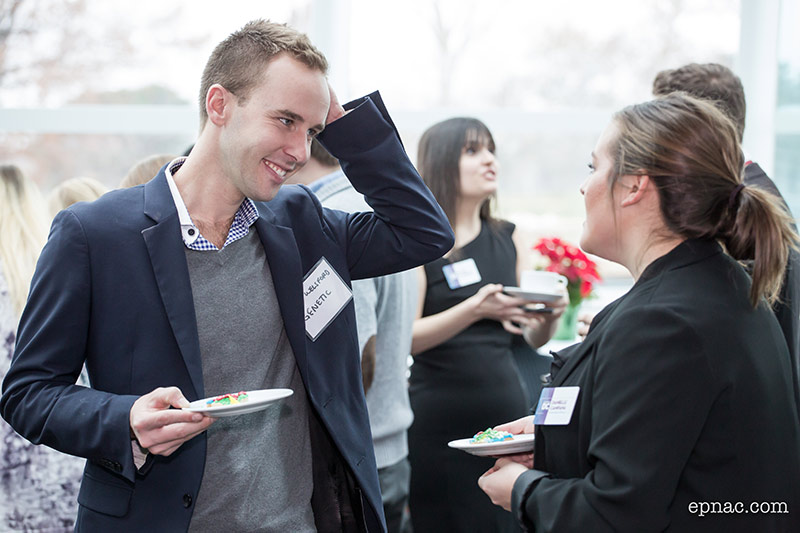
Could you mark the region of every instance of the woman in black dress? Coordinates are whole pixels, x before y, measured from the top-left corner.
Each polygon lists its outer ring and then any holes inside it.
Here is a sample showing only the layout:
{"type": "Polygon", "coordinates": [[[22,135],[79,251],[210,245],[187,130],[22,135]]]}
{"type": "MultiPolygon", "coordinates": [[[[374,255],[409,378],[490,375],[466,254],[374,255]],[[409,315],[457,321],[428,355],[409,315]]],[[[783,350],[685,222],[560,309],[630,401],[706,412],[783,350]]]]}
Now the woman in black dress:
{"type": "Polygon", "coordinates": [[[447,215],[456,235],[456,246],[446,256],[419,269],[420,285],[419,311],[414,326],[412,350],[414,357],[410,379],[410,397],[415,419],[409,431],[409,456],[412,468],[410,498],[412,520],[415,532],[482,531],[514,530],[512,516],[493,505],[476,484],[475,478],[492,466],[493,459],[472,456],[447,447],[449,441],[470,436],[508,418],[525,414],[529,403],[511,353],[512,336],[522,333],[521,326],[527,326],[529,341],[540,346],[551,337],[567,299],[559,302],[553,315],[530,314],[520,308],[526,301],[501,293],[503,285],[518,286],[518,248],[514,240],[514,224],[491,218],[490,202],[496,191],[498,172],[493,138],[485,125],[476,119],[454,118],[432,126],[420,140],[418,163],[420,173],[447,215]]]}

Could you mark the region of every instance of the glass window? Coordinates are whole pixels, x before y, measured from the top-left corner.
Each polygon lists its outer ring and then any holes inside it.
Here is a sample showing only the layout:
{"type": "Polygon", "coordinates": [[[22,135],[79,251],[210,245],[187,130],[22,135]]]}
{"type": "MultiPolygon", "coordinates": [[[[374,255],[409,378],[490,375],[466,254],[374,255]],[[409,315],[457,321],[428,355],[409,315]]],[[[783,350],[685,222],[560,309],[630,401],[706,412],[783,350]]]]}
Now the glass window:
{"type": "Polygon", "coordinates": [[[60,182],[73,177],[92,177],[110,188],[117,188],[129,170],[135,163],[154,155],[172,155],[176,157],[184,154],[194,141],[194,137],[188,131],[186,135],[162,135],[86,134],[82,135],[53,133],[31,134],[10,134],[0,135],[0,160],[10,160],[2,152],[13,154],[13,161],[35,180],[45,195],[60,182]]]}
{"type": "MultiPolygon", "coordinates": [[[[659,70],[688,63],[715,61],[732,67],[739,49],[739,0],[637,2],[632,0],[541,2],[506,0],[501,4],[475,0],[407,0],[403,2],[376,2],[369,0],[271,0],[257,3],[233,2],[221,11],[211,0],[142,2],[121,4],[92,0],[65,3],[54,0],[41,0],[17,14],[19,33],[5,36],[6,52],[0,71],[0,105],[7,108],[56,108],[60,110],[37,127],[35,109],[27,109],[25,132],[2,127],[8,116],[0,106],[0,160],[23,163],[45,189],[75,175],[91,175],[114,187],[132,164],[151,153],[182,153],[196,135],[196,94],[202,68],[214,45],[249,19],[261,17],[287,22],[309,34],[331,58],[331,77],[342,101],[380,89],[413,160],[420,134],[435,121],[458,115],[474,116],[485,121],[496,137],[501,168],[498,214],[515,222],[532,242],[540,236],[559,236],[577,242],[583,217],[583,201],[577,189],[584,178],[589,154],[612,112],[628,104],[649,99],[652,79],[659,70]],[[131,106],[141,106],[142,112],[131,117],[131,106]],[[166,119],[180,110],[184,118],[166,119]],[[104,113],[99,121],[89,111],[104,113]]],[[[781,159],[781,168],[799,168],[795,160],[781,159]]],[[[798,142],[792,136],[780,139],[778,144],[798,142]]],[[[618,275],[614,267],[602,265],[611,275],[618,275]]]]}
{"type": "Polygon", "coordinates": [[[800,36],[795,25],[800,18],[800,0],[782,0],[778,40],[778,69],[775,162],[775,180],[795,216],[800,212],[800,36]]]}

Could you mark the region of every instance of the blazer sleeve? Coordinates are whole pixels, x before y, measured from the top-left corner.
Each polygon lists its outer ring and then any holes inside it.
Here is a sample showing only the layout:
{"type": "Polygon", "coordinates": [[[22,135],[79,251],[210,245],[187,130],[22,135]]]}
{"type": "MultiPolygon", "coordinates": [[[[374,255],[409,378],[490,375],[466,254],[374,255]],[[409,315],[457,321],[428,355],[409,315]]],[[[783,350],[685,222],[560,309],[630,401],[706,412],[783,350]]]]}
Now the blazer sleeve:
{"type": "Polygon", "coordinates": [[[682,471],[700,434],[714,399],[712,370],[703,352],[703,340],[686,318],[674,312],[652,306],[640,306],[613,318],[618,327],[608,330],[598,346],[595,359],[587,358],[582,364],[594,364],[592,397],[579,400],[592,403],[591,421],[581,420],[579,424],[590,425],[591,434],[587,459],[592,468],[583,478],[532,477],[513,490],[517,494],[528,492],[524,502],[523,522],[537,531],[663,531],[669,524],[669,509],[682,471]]]}
{"type": "Polygon", "coordinates": [[[377,92],[345,105],[351,111],[325,128],[318,138],[328,151],[340,161],[343,170],[356,190],[363,194],[374,213],[352,213],[343,218],[336,212],[325,210],[329,225],[339,241],[345,243],[348,264],[352,279],[372,277],[409,269],[437,259],[453,247],[454,237],[446,216],[408,158],[396,130],[377,92]]]}
{"type": "Polygon", "coordinates": [[[44,444],[62,452],[86,458],[132,480],[135,474],[132,456],[129,422],[129,411],[137,396],[119,395],[76,385],[86,357],[91,295],[88,243],[79,220],[70,210],[60,213],[54,220],[49,239],[42,252],[33,277],[29,299],[20,321],[14,358],[4,381],[0,409],[3,418],[20,434],[35,444],[44,444]]]}

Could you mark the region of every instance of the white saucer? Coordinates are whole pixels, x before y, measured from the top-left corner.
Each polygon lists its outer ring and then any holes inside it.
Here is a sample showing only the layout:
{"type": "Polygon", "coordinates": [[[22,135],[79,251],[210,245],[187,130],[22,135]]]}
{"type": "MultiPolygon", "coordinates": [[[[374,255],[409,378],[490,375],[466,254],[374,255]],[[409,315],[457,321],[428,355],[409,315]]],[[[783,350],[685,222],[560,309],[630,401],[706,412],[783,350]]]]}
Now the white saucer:
{"type": "Polygon", "coordinates": [[[203,413],[211,417],[220,417],[235,416],[262,410],[267,408],[268,406],[293,394],[293,390],[289,389],[262,389],[264,390],[245,391],[248,396],[248,401],[231,405],[207,405],[208,401],[213,400],[216,396],[202,399],[191,402],[189,406],[182,409],[189,411],[203,413]]]}
{"type": "Polygon", "coordinates": [[[517,434],[510,440],[488,443],[470,443],[471,438],[460,439],[449,442],[448,446],[452,448],[462,450],[468,453],[478,456],[492,456],[528,452],[532,451],[534,447],[534,434],[517,434]]]}
{"type": "Polygon", "coordinates": [[[524,290],[518,287],[503,287],[503,292],[509,295],[522,298],[530,301],[543,302],[554,302],[562,298],[564,292],[537,292],[524,290]]]}

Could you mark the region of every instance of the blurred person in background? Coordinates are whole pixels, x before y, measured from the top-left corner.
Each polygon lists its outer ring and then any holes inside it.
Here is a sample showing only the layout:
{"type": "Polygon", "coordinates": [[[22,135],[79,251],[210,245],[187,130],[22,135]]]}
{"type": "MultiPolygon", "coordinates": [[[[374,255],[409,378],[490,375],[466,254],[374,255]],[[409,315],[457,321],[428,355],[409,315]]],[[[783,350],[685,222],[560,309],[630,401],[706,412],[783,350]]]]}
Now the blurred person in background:
{"type": "Polygon", "coordinates": [[[786,341],[769,304],[777,299],[790,248],[798,242],[790,220],[775,195],[743,183],[744,159],[734,124],[712,104],[679,92],[618,111],[592,151],[590,174],[581,187],[586,213],[580,244],[585,251],[627,267],[636,282],[627,293],[598,312],[584,341],[555,354],[549,387],[563,409],[554,414],[543,401],[536,414],[496,428],[516,433],[535,433],[535,452],[502,458],[477,481],[494,503],[512,511],[526,528],[539,532],[564,531],[785,532],[800,531],[800,432],[794,400],[786,341]],[[739,263],[743,260],[753,261],[752,279],[739,263]]]}
{"type": "Polygon", "coordinates": [[[498,170],[493,137],[484,123],[472,118],[452,118],[429,127],[419,142],[418,170],[447,215],[456,237],[455,247],[442,258],[418,268],[419,304],[413,330],[412,353],[415,359],[411,368],[409,392],[415,419],[409,431],[409,449],[412,472],[410,506],[414,531],[512,531],[517,529],[512,517],[493,505],[484,496],[474,480],[494,463],[490,458],[473,456],[447,447],[449,441],[467,437],[516,415],[527,413],[529,401],[511,352],[513,337],[524,333],[532,346],[542,345],[551,337],[566,305],[566,294],[550,314],[534,314],[521,308],[530,302],[501,293],[504,286],[517,286],[527,247],[515,241],[515,225],[492,217],[490,204],[497,190],[498,170]]]}
{"type": "MultiPolygon", "coordinates": [[[[658,73],[653,82],[653,95],[662,96],[675,91],[683,91],[693,96],[711,101],[735,123],[740,144],[742,141],[745,127],[746,103],[742,82],[735,73],[723,65],[712,63],[703,64],[691,63],[675,69],[667,69],[658,73]]],[[[800,252],[793,248],[790,252],[779,297],[773,304],[773,310],[780,324],[788,345],[796,403],[800,414],[800,252]]],[[[790,209],[775,184],[754,159],[745,149],[744,183],[748,186],[757,186],[772,193],[789,216],[793,218],[790,209]]]]}
{"type": "MultiPolygon", "coordinates": [[[[44,446],[36,446],[20,436],[4,421],[0,419],[0,531],[46,531],[51,532],[72,531],[77,513],[77,496],[85,461],[77,457],[66,455],[44,446]]],[[[0,381],[4,378],[13,357],[18,320],[25,304],[31,279],[38,256],[47,238],[48,216],[45,204],[35,184],[14,165],[1,165],[0,170],[0,381]]]]}
{"type": "Polygon", "coordinates": [[[119,188],[127,188],[146,183],[155,177],[163,166],[177,157],[177,156],[160,154],[156,154],[147,157],[139,161],[132,166],[119,184],[119,188]]]}
{"type": "Polygon", "coordinates": [[[95,200],[110,190],[106,186],[94,178],[88,177],[77,177],[65,180],[52,189],[48,197],[48,205],[52,216],[54,216],[64,209],[78,202],[89,202],[95,200]]]}
{"type": "MultiPolygon", "coordinates": [[[[407,511],[410,474],[408,458],[407,430],[413,419],[407,388],[407,374],[412,332],[417,300],[417,287],[416,274],[414,269],[369,279],[352,281],[352,287],[361,360],[362,377],[367,403],[383,504],[389,533],[408,531],[410,523],[407,511]]],[[[318,197],[323,206],[352,213],[371,211],[363,196],[354,189],[341,169],[339,162],[314,138],[308,163],[286,183],[303,183],[318,197]]]]}

